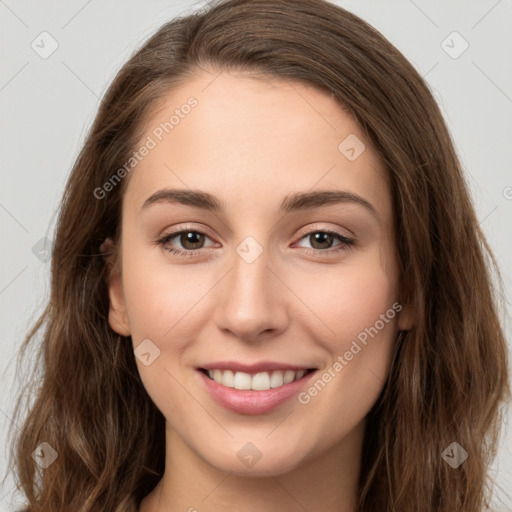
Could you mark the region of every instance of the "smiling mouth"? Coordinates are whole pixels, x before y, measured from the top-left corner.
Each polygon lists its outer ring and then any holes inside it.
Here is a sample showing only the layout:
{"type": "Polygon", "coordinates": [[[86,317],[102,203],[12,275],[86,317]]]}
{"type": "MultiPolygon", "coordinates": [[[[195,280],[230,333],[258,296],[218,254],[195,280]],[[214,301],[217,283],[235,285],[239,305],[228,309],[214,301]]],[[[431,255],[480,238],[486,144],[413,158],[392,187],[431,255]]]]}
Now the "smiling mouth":
{"type": "Polygon", "coordinates": [[[315,371],[314,368],[303,370],[278,370],[259,372],[254,374],[238,371],[216,369],[210,370],[199,368],[199,370],[212,380],[226,387],[241,390],[249,390],[264,391],[281,387],[285,385],[301,379],[315,371]]]}

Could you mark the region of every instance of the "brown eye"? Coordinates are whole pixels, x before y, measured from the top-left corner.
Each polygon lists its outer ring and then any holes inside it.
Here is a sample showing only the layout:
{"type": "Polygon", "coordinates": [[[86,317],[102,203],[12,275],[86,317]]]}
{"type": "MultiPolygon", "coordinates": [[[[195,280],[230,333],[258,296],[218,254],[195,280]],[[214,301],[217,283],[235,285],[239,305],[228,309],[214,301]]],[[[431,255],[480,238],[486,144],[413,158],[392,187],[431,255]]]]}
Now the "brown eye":
{"type": "Polygon", "coordinates": [[[333,234],[326,232],[316,232],[309,235],[310,242],[312,247],[316,249],[329,249],[334,239],[335,238],[333,234]]]}
{"type": "Polygon", "coordinates": [[[328,230],[316,230],[306,234],[301,239],[301,241],[307,241],[312,248],[303,246],[306,252],[319,254],[324,253],[331,253],[344,250],[354,245],[355,241],[337,232],[328,230]],[[333,243],[337,239],[342,243],[333,243]]]}
{"type": "Polygon", "coordinates": [[[201,251],[201,249],[215,246],[215,243],[212,243],[208,246],[204,245],[206,240],[211,240],[207,234],[195,229],[181,229],[163,236],[158,240],[158,244],[162,246],[167,251],[182,256],[193,256],[199,253],[195,251],[201,251]]]}
{"type": "Polygon", "coordinates": [[[179,241],[184,249],[192,250],[201,248],[202,244],[204,243],[205,235],[201,233],[193,231],[183,231],[179,236],[179,241]]]}

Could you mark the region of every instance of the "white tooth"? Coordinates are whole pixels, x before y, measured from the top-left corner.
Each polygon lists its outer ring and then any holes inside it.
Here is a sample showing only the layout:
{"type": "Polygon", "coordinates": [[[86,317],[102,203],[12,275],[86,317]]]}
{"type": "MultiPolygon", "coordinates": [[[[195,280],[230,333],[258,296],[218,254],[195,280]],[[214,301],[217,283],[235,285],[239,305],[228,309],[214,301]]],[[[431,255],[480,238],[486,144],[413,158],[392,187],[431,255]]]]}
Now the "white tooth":
{"type": "Polygon", "coordinates": [[[271,388],[276,388],[302,378],[306,374],[305,370],[300,370],[296,372],[291,370],[284,371],[262,372],[258,373],[253,376],[244,372],[237,372],[235,373],[231,370],[225,370],[215,369],[213,370],[208,370],[208,375],[217,382],[227,387],[234,388],[240,390],[267,390],[271,388]]]}
{"type": "Polygon", "coordinates": [[[236,372],[235,376],[234,377],[234,388],[240,390],[250,390],[251,388],[251,382],[252,380],[250,374],[243,372],[236,372]]]}
{"type": "Polygon", "coordinates": [[[271,376],[270,379],[270,387],[273,388],[279,387],[283,385],[283,372],[281,371],[274,371],[271,376]]]}
{"type": "Polygon", "coordinates": [[[267,371],[255,374],[252,378],[252,389],[255,390],[266,390],[270,389],[270,377],[267,371]]]}
{"type": "Polygon", "coordinates": [[[225,386],[230,388],[234,387],[234,375],[232,371],[230,370],[225,370],[223,373],[221,383],[225,386]]]}
{"type": "Polygon", "coordinates": [[[292,382],[294,382],[293,381],[295,377],[295,371],[294,371],[289,370],[284,373],[283,383],[286,384],[292,382]]]}

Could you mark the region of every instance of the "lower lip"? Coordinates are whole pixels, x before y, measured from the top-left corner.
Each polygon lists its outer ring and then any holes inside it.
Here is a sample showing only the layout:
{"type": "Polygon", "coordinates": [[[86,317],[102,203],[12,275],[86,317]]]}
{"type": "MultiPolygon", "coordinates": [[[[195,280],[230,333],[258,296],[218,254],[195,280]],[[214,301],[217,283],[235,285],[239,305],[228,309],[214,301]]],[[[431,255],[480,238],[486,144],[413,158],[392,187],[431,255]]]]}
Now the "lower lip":
{"type": "Polygon", "coordinates": [[[300,379],[276,388],[272,388],[263,391],[247,390],[238,390],[234,388],[227,387],[211,379],[201,371],[197,370],[202,378],[205,385],[214,400],[225,408],[238,413],[253,415],[260,414],[271,411],[289,400],[303,388],[315,372],[311,372],[300,379]]]}

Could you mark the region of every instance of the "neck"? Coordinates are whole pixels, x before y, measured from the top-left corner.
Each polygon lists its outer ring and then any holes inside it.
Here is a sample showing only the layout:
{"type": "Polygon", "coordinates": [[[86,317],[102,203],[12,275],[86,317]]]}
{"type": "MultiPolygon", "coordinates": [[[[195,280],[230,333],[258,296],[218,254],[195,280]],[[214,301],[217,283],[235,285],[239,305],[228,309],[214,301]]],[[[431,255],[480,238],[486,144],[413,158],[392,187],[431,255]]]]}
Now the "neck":
{"type": "Polygon", "coordinates": [[[306,510],[310,512],[354,512],[357,507],[357,496],[364,429],[363,422],[342,439],[339,443],[320,455],[300,462],[297,467],[287,473],[254,477],[220,471],[201,458],[187,446],[173,429],[167,424],[166,437],[166,467],[163,477],[155,488],[141,503],[140,512],[201,512],[205,510],[221,510],[225,512],[234,512],[242,509],[246,512],[294,512],[298,510],[306,510]]]}

